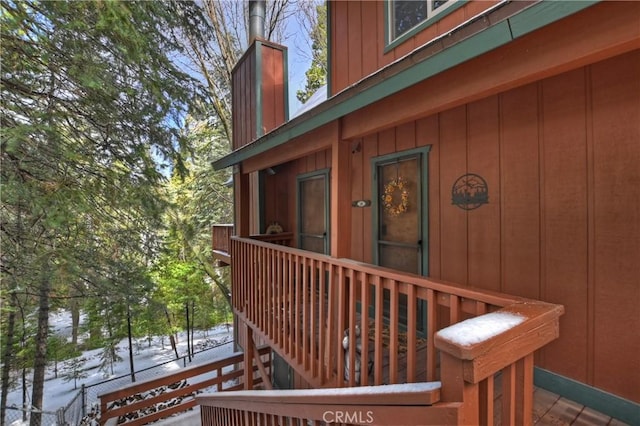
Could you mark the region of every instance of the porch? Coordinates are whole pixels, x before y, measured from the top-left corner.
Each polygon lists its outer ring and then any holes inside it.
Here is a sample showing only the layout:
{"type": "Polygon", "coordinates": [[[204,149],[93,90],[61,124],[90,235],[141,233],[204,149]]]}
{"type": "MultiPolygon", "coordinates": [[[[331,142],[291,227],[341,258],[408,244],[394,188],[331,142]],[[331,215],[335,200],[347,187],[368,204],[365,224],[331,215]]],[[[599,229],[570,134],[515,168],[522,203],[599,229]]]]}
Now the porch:
{"type": "MultiPolygon", "coordinates": [[[[453,423],[460,423],[459,408],[466,403],[446,401],[471,395],[473,404],[468,414],[484,424],[624,424],[542,389],[532,389],[533,349],[557,337],[557,322],[562,307],[491,293],[477,292],[449,284],[439,283],[341,259],[335,259],[251,239],[235,239],[231,244],[229,231],[229,261],[234,263],[234,307],[239,318],[246,324],[245,353],[230,360],[217,360],[210,369],[218,378],[208,380],[207,384],[215,383],[219,393],[196,397],[199,392],[195,387],[179,391],[191,396],[181,409],[174,407],[164,413],[154,412],[149,419],[138,418],[131,423],[140,424],[185,410],[191,411],[163,420],[161,424],[215,424],[216,415],[226,424],[244,424],[249,415],[246,397],[252,401],[251,407],[262,407],[256,418],[269,420],[269,402],[260,400],[272,393],[259,391],[225,392],[239,389],[238,385],[222,387],[226,379],[243,377],[244,388],[270,388],[272,374],[270,357],[265,360],[267,347],[258,348],[254,341],[266,342],[295,368],[296,372],[318,387],[343,387],[408,382],[441,381],[440,387],[429,391],[428,403],[415,408],[420,410],[440,404],[453,423]],[[513,311],[527,305],[524,322],[478,345],[464,347],[433,338],[424,340],[420,335],[435,336],[436,331],[472,317],[506,309],[513,311]],[[355,335],[357,325],[363,336],[361,353],[368,353],[374,361],[370,374],[344,376],[338,372],[356,371],[355,352],[345,351],[339,343],[344,329],[355,335]],[[426,310],[426,334],[416,327],[420,299],[436,309],[426,310]],[[455,366],[460,375],[443,373],[442,363],[455,366]],[[368,315],[373,321],[361,321],[362,306],[369,306],[368,315]],[[229,401],[241,411],[229,407],[230,419],[223,414],[229,401]],[[504,357],[515,346],[527,346],[523,353],[518,350],[504,357]],[[237,367],[233,372],[221,373],[233,364],[237,367]],[[503,358],[501,362],[486,369],[497,358],[503,358]]],[[[115,395],[104,395],[102,422],[153,403],[158,397],[126,408],[110,409],[104,404],[107,400],[132,394],[142,386],[153,387],[155,383],[141,384],[134,389],[122,389],[115,395]]],[[[182,373],[180,377],[164,377],[161,382],[194,381],[182,373]]],[[[387,411],[391,406],[388,395],[383,393],[382,407],[387,411]]],[[[309,406],[304,406],[293,407],[295,412],[308,412],[309,406]]],[[[376,405],[369,395],[359,402],[376,405]]],[[[287,405],[280,401],[278,410],[287,405]]],[[[426,394],[417,396],[422,402],[426,394]]],[[[279,243],[287,245],[285,237],[279,243]]]]}
{"type": "MultiPolygon", "coordinates": [[[[298,420],[319,422],[321,400],[328,406],[352,405],[351,390],[338,388],[368,386],[364,394],[354,398],[363,403],[362,408],[376,406],[385,407],[379,412],[396,413],[404,419],[427,413],[433,424],[494,423],[497,419],[506,424],[530,424],[533,407],[533,352],[558,336],[558,320],[563,311],[560,306],[498,293],[482,291],[345,259],[340,259],[248,238],[233,238],[230,244],[230,261],[232,265],[233,305],[239,325],[238,339],[245,352],[245,365],[251,362],[255,346],[266,344],[289,364],[297,376],[311,388],[324,389],[319,395],[296,391],[284,400],[271,398],[270,393],[251,392],[251,376],[245,376],[247,392],[198,398],[206,423],[233,424],[235,418],[274,416],[293,419],[302,406],[311,414],[298,420]],[[417,407],[400,406],[395,410],[387,395],[372,398],[370,394],[388,390],[384,386],[411,383],[421,386],[427,382],[438,382],[439,387],[419,396],[408,393],[400,400],[413,399],[429,402],[417,407]],[[482,340],[471,342],[458,342],[455,335],[488,319],[500,329],[482,340]],[[327,388],[335,388],[342,398],[332,399],[327,388]],[[248,406],[262,408],[252,414],[243,410],[248,406]],[[455,332],[448,337],[442,332],[443,328],[455,332]],[[503,322],[518,318],[514,324],[504,326],[503,322]]],[[[264,383],[271,380],[259,368],[264,383]]]]}
{"type": "Polygon", "coordinates": [[[245,384],[242,392],[219,392],[195,396],[199,408],[187,414],[165,420],[168,424],[250,424],[247,419],[279,419],[302,420],[322,425],[318,410],[328,407],[376,407],[398,419],[408,410],[423,419],[426,412],[439,423],[518,424],[624,424],[602,414],[567,400],[545,390],[533,388],[533,351],[556,337],[563,307],[496,293],[475,290],[343,259],[338,259],[286,247],[286,237],[271,236],[282,244],[278,245],[252,239],[235,238],[230,243],[230,260],[232,264],[234,310],[244,327],[240,337],[244,351],[241,365],[253,365],[234,372],[245,384]],[[521,316],[523,321],[479,342],[463,344],[438,333],[468,319],[487,316],[492,313],[508,313],[521,316]],[[332,398],[331,391],[290,391],[286,398],[275,393],[252,389],[256,383],[263,389],[270,389],[273,375],[272,363],[264,358],[266,347],[282,356],[312,388],[338,388],[339,398],[332,398]],[[411,391],[399,397],[397,411],[390,394],[380,391],[384,385],[407,382],[423,388],[426,381],[440,383],[435,389],[411,391]],[[358,328],[364,338],[359,341],[360,351],[371,363],[358,360],[357,351],[343,350],[342,340],[346,334],[355,335],[358,328]],[[359,363],[366,366],[359,377],[348,372],[357,372],[359,363]],[[368,386],[362,395],[352,398],[349,393],[362,391],[368,386]],[[423,401],[418,405],[406,406],[412,401],[423,401]]]}

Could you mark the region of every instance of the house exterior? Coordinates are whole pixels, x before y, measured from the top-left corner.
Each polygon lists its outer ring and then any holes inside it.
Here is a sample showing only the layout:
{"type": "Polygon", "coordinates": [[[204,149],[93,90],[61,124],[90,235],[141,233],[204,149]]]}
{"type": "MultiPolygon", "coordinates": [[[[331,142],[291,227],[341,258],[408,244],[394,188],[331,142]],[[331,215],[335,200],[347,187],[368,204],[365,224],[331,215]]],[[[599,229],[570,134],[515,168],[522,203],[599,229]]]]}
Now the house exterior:
{"type": "MultiPolygon", "coordinates": [[[[565,306],[558,337],[534,353],[534,383],[629,423],[640,422],[640,314],[640,1],[400,1],[328,1],[329,65],[327,100],[291,119],[288,109],[286,48],[257,38],[234,70],[233,104],[234,124],[233,153],[214,162],[216,168],[234,167],[235,235],[240,238],[277,232],[289,247],[363,265],[376,265],[383,273],[419,276],[493,294],[503,294],[565,306]]],[[[343,297],[358,299],[357,305],[336,328],[355,332],[354,322],[362,321],[368,305],[379,302],[379,322],[391,315],[411,329],[409,344],[419,344],[423,324],[454,314],[452,304],[445,313],[435,313],[400,283],[398,289],[375,294],[353,289],[343,297]]],[[[281,327],[282,315],[275,311],[248,320],[252,303],[261,303],[251,289],[250,263],[289,263],[297,253],[275,258],[267,246],[264,257],[246,257],[240,246],[230,254],[246,260],[233,266],[234,289],[245,296],[236,308],[238,346],[247,351],[261,340],[276,347],[279,340],[267,331],[281,327]]],[[[293,367],[289,350],[274,350],[274,386],[294,388],[316,387],[300,369],[293,367]]],[[[366,266],[346,277],[348,282],[364,281],[375,273],[366,266]]],[[[314,321],[323,311],[319,300],[317,311],[299,315],[315,331],[322,330],[314,321]]],[[[283,298],[286,291],[266,289],[259,297],[283,298]]],[[[302,268],[328,262],[327,258],[310,256],[302,268]]],[[[352,359],[338,362],[338,371],[349,366],[367,368],[352,359]]],[[[281,271],[274,265],[273,280],[278,281],[281,271]]]]}

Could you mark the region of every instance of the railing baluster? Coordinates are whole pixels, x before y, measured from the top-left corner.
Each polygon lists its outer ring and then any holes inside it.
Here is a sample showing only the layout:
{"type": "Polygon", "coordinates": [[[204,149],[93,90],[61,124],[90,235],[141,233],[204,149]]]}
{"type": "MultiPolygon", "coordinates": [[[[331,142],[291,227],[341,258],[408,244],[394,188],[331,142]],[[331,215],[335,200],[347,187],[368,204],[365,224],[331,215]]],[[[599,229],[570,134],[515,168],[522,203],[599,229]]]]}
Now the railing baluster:
{"type": "Polygon", "coordinates": [[[282,305],[281,300],[282,278],[282,273],[281,275],[282,268],[281,251],[274,250],[273,256],[274,258],[274,270],[275,274],[274,287],[274,311],[273,316],[274,326],[274,332],[273,336],[274,342],[277,346],[281,346],[281,323],[282,305]]]}
{"type": "Polygon", "coordinates": [[[358,338],[356,330],[357,323],[356,316],[356,306],[357,302],[356,291],[356,276],[353,269],[347,269],[348,291],[349,296],[347,300],[348,316],[348,330],[349,328],[348,348],[347,352],[349,356],[348,362],[349,380],[349,386],[353,386],[357,385],[356,364],[356,358],[358,338]]]}
{"type": "Polygon", "coordinates": [[[346,300],[346,293],[344,272],[344,268],[339,266],[337,269],[338,271],[337,290],[338,302],[336,307],[337,309],[338,322],[337,320],[338,327],[336,337],[338,341],[336,345],[338,349],[337,354],[337,372],[338,378],[337,383],[338,387],[343,387],[344,385],[345,360],[342,354],[342,339],[343,333],[346,328],[345,308],[347,303],[346,300]]]}
{"type": "Polygon", "coordinates": [[[361,385],[366,386],[369,384],[369,307],[370,303],[369,274],[365,273],[362,273],[361,290],[361,331],[362,339],[361,360],[362,364],[361,369],[361,385]]]}
{"type": "Polygon", "coordinates": [[[294,323],[295,319],[294,312],[295,307],[294,298],[294,288],[295,282],[294,273],[294,260],[292,254],[287,254],[288,264],[288,304],[287,308],[288,320],[287,338],[288,344],[288,349],[287,353],[293,358],[295,358],[294,349],[294,329],[295,331],[294,323]]]}
{"type": "Polygon", "coordinates": [[[302,302],[303,318],[302,323],[303,349],[303,353],[302,364],[306,371],[309,369],[310,338],[310,333],[309,326],[310,322],[309,313],[310,308],[309,304],[310,288],[309,277],[310,279],[310,270],[309,263],[312,259],[303,258],[302,263],[302,302]]]}
{"type": "Polygon", "coordinates": [[[417,329],[417,317],[416,310],[417,306],[416,291],[415,286],[409,285],[406,286],[407,302],[407,351],[406,355],[407,369],[407,375],[406,382],[410,383],[416,381],[416,369],[417,363],[416,363],[417,341],[416,337],[417,329]]]}
{"type": "Polygon", "coordinates": [[[268,328],[270,337],[275,341],[277,341],[277,324],[278,306],[276,292],[276,288],[280,286],[277,280],[277,250],[274,249],[270,251],[270,282],[269,291],[270,311],[269,309],[270,317],[268,320],[270,327],[268,328]]]}
{"type": "Polygon", "coordinates": [[[502,415],[501,420],[503,425],[516,425],[516,371],[514,364],[511,364],[502,370],[502,415]]]}
{"type": "Polygon", "coordinates": [[[389,326],[390,330],[389,351],[389,383],[393,384],[398,383],[398,351],[394,348],[398,348],[399,309],[398,282],[395,280],[389,280],[390,300],[390,313],[389,326]]]}
{"type": "Polygon", "coordinates": [[[374,362],[375,376],[374,374],[375,385],[380,385],[384,383],[383,370],[383,356],[384,348],[382,336],[383,330],[383,313],[384,307],[382,278],[378,275],[376,275],[374,280],[375,292],[375,345],[374,362]]]}
{"type": "Polygon", "coordinates": [[[438,309],[436,292],[429,288],[427,291],[427,364],[427,381],[435,381],[439,374],[437,370],[437,358],[436,349],[434,343],[434,337],[437,330],[437,313],[438,309]]]}
{"type": "Polygon", "coordinates": [[[269,248],[263,248],[262,253],[262,257],[260,265],[261,275],[261,293],[260,297],[261,313],[261,323],[260,328],[268,333],[268,324],[270,321],[268,320],[269,310],[268,312],[269,298],[268,291],[270,278],[269,275],[269,248]]]}
{"type": "Polygon", "coordinates": [[[300,363],[301,354],[300,329],[301,314],[300,309],[301,288],[302,284],[300,278],[300,267],[299,260],[300,256],[294,255],[294,274],[293,278],[294,282],[294,303],[293,307],[294,311],[293,336],[294,349],[293,354],[293,359],[299,363],[300,363]]]}
{"type": "Polygon", "coordinates": [[[325,341],[327,333],[328,327],[326,319],[326,295],[328,295],[326,287],[326,264],[322,261],[318,261],[318,294],[319,303],[318,312],[318,360],[318,375],[321,384],[326,383],[328,377],[325,374],[325,366],[328,362],[326,355],[325,341]]]}
{"type": "Polygon", "coordinates": [[[479,407],[480,411],[479,416],[481,426],[494,424],[494,403],[495,391],[494,376],[490,376],[479,384],[479,407]]]}
{"type": "Polygon", "coordinates": [[[449,298],[449,313],[450,311],[449,320],[449,325],[455,324],[460,321],[460,300],[458,296],[450,293],[449,298]]]}
{"type": "Polygon", "coordinates": [[[317,377],[317,360],[318,358],[316,353],[317,347],[316,339],[318,336],[318,310],[317,283],[316,260],[311,258],[310,265],[310,331],[309,335],[310,345],[310,370],[311,374],[314,378],[317,377]]]}
{"type": "Polygon", "coordinates": [[[251,255],[251,259],[250,270],[252,279],[250,283],[250,287],[249,289],[251,297],[252,302],[250,306],[251,311],[251,315],[250,317],[253,322],[257,324],[258,323],[257,314],[259,306],[258,301],[258,295],[257,286],[259,285],[258,278],[259,280],[257,268],[258,270],[259,252],[259,248],[252,251],[251,255]]]}
{"type": "Polygon", "coordinates": [[[519,425],[528,426],[532,424],[533,402],[533,392],[529,391],[533,389],[534,356],[533,352],[528,354],[528,355],[516,362],[517,381],[516,390],[516,421],[519,425]]]}

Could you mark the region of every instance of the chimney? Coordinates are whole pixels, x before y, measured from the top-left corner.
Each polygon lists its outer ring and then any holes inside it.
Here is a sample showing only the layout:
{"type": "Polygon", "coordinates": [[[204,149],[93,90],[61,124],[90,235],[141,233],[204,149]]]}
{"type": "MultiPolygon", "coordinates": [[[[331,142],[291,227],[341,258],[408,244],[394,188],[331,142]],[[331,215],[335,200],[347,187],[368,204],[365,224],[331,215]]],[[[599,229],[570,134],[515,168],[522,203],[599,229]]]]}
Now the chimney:
{"type": "Polygon", "coordinates": [[[265,14],[266,8],[264,0],[249,0],[249,47],[232,71],[232,88],[233,150],[248,144],[282,124],[288,120],[287,69],[287,51],[285,47],[264,39],[265,34],[265,14]]]}
{"type": "Polygon", "coordinates": [[[266,11],[265,0],[249,0],[249,44],[253,43],[256,38],[265,38],[265,19],[266,11]]]}

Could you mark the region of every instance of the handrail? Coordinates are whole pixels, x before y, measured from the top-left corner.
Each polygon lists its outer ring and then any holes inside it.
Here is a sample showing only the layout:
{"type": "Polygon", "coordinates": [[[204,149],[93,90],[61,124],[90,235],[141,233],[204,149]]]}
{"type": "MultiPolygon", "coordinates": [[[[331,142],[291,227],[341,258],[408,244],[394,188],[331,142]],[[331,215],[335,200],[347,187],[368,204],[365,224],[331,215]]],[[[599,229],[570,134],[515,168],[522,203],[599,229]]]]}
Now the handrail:
{"type": "Polygon", "coordinates": [[[315,387],[356,385],[357,378],[354,374],[347,382],[339,379],[341,371],[354,371],[356,362],[353,353],[345,360],[342,342],[345,333],[354,336],[358,325],[362,335],[371,339],[362,339],[362,354],[371,352],[372,376],[362,375],[362,385],[437,380],[437,357],[433,336],[437,330],[470,317],[490,312],[527,299],[462,286],[372,265],[244,238],[233,237],[231,250],[233,282],[232,303],[236,314],[255,329],[281,356],[291,359],[293,368],[315,387]],[[397,347],[400,338],[406,341],[404,354],[400,355],[389,347],[397,347]],[[368,306],[368,321],[361,321],[361,306],[368,306]],[[407,370],[401,373],[397,367],[406,360],[407,370]],[[382,373],[385,362],[389,365],[388,373],[382,373]]]}
{"type": "Polygon", "coordinates": [[[334,423],[347,424],[387,424],[424,425],[427,417],[433,424],[442,424],[446,421],[456,418],[460,404],[442,404],[437,407],[433,405],[439,401],[440,381],[413,384],[385,385],[366,387],[322,389],[265,391],[239,391],[222,394],[201,395],[196,398],[201,408],[202,424],[209,426],[228,426],[252,424],[255,419],[265,419],[268,425],[272,419],[279,419],[281,424],[307,424],[334,423]],[[430,410],[425,418],[425,409],[430,410]],[[242,416],[234,415],[241,412],[242,416]]]}
{"type": "Polygon", "coordinates": [[[249,237],[253,239],[261,241],[281,245],[288,246],[290,245],[294,235],[293,232],[279,232],[281,233],[269,234],[254,234],[249,237]]]}
{"type": "Polygon", "coordinates": [[[481,395],[483,390],[494,387],[493,376],[500,371],[506,376],[512,391],[507,395],[502,395],[502,424],[531,424],[532,406],[532,388],[527,391],[526,386],[532,386],[532,352],[558,337],[560,316],[564,310],[562,306],[539,302],[514,304],[494,312],[457,323],[436,333],[436,347],[442,351],[442,382],[437,382],[345,388],[273,391],[238,391],[221,394],[199,396],[195,399],[201,407],[202,424],[209,426],[223,425],[228,426],[249,424],[258,419],[269,421],[277,419],[285,422],[309,424],[331,423],[395,425],[493,424],[493,394],[481,395]],[[515,386],[516,375],[525,376],[521,387],[515,386]],[[520,368],[523,363],[528,364],[528,368],[520,368]]]}
{"type": "Polygon", "coordinates": [[[466,402],[461,418],[471,422],[481,419],[485,422],[493,422],[495,395],[502,394],[503,418],[528,424],[524,413],[531,412],[533,381],[533,352],[558,336],[558,318],[564,310],[561,306],[445,282],[350,260],[337,258],[245,238],[232,237],[231,248],[233,282],[232,301],[236,315],[293,367],[299,375],[313,387],[336,387],[391,384],[442,380],[444,402],[466,402]],[[524,321],[509,331],[467,347],[447,338],[446,328],[452,326],[454,331],[468,319],[494,313],[515,315],[518,311],[524,321]],[[345,349],[343,344],[359,333],[356,350],[345,349]]]}
{"type": "MultiPolygon", "coordinates": [[[[230,252],[231,240],[234,230],[234,224],[214,224],[211,228],[211,238],[213,259],[217,261],[219,266],[224,266],[230,264],[230,252]]],[[[275,244],[290,246],[294,236],[293,232],[282,232],[273,234],[252,234],[250,238],[275,244]]]]}
{"type": "MultiPolygon", "coordinates": [[[[195,397],[196,393],[208,388],[215,386],[218,392],[242,389],[244,385],[235,383],[244,373],[244,366],[234,370],[235,365],[242,364],[244,358],[241,352],[228,357],[204,364],[185,368],[180,370],[175,373],[144,381],[135,383],[129,386],[105,393],[99,395],[101,409],[100,424],[104,425],[109,419],[121,417],[131,418],[125,423],[130,426],[145,424],[171,415],[189,410],[196,405],[195,397]],[[147,396],[143,399],[134,397],[142,394],[147,396]]],[[[270,356],[270,348],[262,347],[259,351],[260,356],[270,356]]],[[[253,380],[256,385],[261,383],[261,378],[257,377],[253,380]]],[[[253,366],[253,370],[257,371],[257,366],[253,366]]]]}
{"type": "Polygon", "coordinates": [[[502,424],[532,425],[533,407],[533,370],[534,352],[559,337],[559,318],[564,312],[564,306],[541,302],[528,302],[513,304],[493,312],[457,323],[437,332],[435,336],[435,347],[440,350],[442,393],[442,401],[464,401],[465,405],[460,417],[464,424],[492,424],[496,415],[500,416],[502,424]],[[493,402],[497,394],[502,399],[499,405],[493,402]],[[500,413],[495,413],[496,405],[500,406],[500,413]]]}

